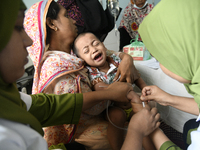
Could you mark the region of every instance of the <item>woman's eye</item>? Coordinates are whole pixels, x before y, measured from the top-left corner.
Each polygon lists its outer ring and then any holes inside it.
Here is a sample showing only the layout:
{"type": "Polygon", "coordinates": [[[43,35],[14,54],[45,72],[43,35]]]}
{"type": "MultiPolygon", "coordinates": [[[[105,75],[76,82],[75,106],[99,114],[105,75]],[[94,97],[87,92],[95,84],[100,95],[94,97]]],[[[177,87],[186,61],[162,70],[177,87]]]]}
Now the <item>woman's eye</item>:
{"type": "Polygon", "coordinates": [[[69,18],[68,14],[66,12],[65,17],[68,18],[69,18]]]}
{"type": "Polygon", "coordinates": [[[23,26],[22,26],[15,26],[15,29],[20,32],[25,29],[24,28],[23,26]]]}

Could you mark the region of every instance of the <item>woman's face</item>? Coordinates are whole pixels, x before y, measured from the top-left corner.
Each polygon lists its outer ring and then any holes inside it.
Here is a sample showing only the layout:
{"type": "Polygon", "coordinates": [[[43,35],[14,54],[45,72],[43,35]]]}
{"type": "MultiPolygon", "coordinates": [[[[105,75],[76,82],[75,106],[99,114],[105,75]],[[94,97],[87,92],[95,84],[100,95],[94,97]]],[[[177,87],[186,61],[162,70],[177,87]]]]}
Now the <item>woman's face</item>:
{"type": "Polygon", "coordinates": [[[55,21],[55,27],[56,25],[58,29],[59,30],[55,32],[59,32],[59,36],[62,37],[63,41],[64,41],[71,44],[75,41],[74,40],[78,34],[77,35],[78,30],[76,25],[75,25],[76,23],[77,22],[72,19],[68,17],[67,12],[65,8],[63,6],[59,5],[60,7],[60,9],[57,20],[53,20],[55,21]]]}
{"type": "Polygon", "coordinates": [[[165,74],[178,81],[182,83],[191,83],[191,81],[185,79],[180,76],[177,75],[169,70],[161,64],[160,63],[160,67],[165,74]]]}
{"type": "Polygon", "coordinates": [[[146,1],[147,0],[132,0],[135,4],[135,5],[139,7],[143,7],[146,1]]]}
{"type": "Polygon", "coordinates": [[[28,53],[25,47],[32,45],[32,41],[29,36],[28,36],[24,30],[23,25],[24,15],[24,11],[19,11],[18,15],[12,34],[10,39],[8,43],[4,49],[0,52],[0,72],[2,77],[4,81],[8,83],[12,83],[16,81],[18,79],[23,76],[24,72],[24,65],[28,63],[28,57],[27,59],[28,53]]]}

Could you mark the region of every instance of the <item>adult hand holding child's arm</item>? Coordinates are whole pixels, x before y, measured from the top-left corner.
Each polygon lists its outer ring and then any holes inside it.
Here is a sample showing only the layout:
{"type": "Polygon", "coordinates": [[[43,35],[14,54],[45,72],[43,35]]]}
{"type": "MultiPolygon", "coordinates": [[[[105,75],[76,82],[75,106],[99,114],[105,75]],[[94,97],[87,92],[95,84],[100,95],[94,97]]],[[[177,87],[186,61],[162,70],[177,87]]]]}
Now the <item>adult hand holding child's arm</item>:
{"type": "Polygon", "coordinates": [[[90,92],[84,93],[83,94],[83,107],[82,109],[83,111],[93,106],[101,101],[105,100],[109,100],[121,102],[128,102],[131,100],[127,98],[129,97],[127,96],[130,91],[133,91],[133,88],[131,84],[122,82],[116,82],[111,84],[107,87],[107,88],[103,90],[90,92]]]}
{"type": "Polygon", "coordinates": [[[124,82],[133,83],[135,79],[139,78],[139,76],[138,72],[135,67],[133,63],[133,58],[129,55],[125,53],[121,52],[119,56],[121,60],[121,61],[118,68],[116,75],[113,81],[115,81],[120,77],[119,81],[124,82]]]}
{"type": "Polygon", "coordinates": [[[142,150],[142,139],[146,136],[153,132],[155,129],[159,127],[160,123],[159,121],[160,115],[161,114],[157,113],[157,108],[154,108],[150,109],[150,108],[147,104],[147,106],[137,113],[133,115],[133,116],[130,121],[126,138],[122,147],[122,150],[128,150],[133,149],[142,150]]]}

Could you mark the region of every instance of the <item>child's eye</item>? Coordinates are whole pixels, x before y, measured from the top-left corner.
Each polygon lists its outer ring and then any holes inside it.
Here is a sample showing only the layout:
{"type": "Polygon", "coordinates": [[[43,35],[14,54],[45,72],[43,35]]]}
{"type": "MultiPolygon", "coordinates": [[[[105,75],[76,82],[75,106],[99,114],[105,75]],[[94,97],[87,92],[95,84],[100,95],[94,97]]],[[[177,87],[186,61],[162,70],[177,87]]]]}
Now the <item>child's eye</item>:
{"type": "Polygon", "coordinates": [[[24,28],[23,26],[22,26],[15,26],[15,29],[20,32],[25,29],[24,28]]]}
{"type": "Polygon", "coordinates": [[[99,42],[94,42],[94,46],[98,46],[99,44],[99,42]]]}
{"type": "Polygon", "coordinates": [[[85,49],[84,52],[84,54],[87,54],[89,51],[89,49],[85,49]]]}

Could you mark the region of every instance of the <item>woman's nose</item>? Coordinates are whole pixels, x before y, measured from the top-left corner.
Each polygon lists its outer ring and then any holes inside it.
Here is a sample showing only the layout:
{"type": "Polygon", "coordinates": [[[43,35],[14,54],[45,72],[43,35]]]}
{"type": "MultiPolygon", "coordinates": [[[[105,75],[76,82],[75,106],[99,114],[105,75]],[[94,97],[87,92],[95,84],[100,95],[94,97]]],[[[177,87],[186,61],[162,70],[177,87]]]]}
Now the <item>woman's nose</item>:
{"type": "Polygon", "coordinates": [[[24,39],[23,40],[25,48],[26,47],[31,46],[33,43],[32,39],[28,36],[26,32],[25,31],[24,39]]]}
{"type": "Polygon", "coordinates": [[[73,24],[76,24],[76,21],[74,19],[70,18],[71,19],[73,24]]]}

